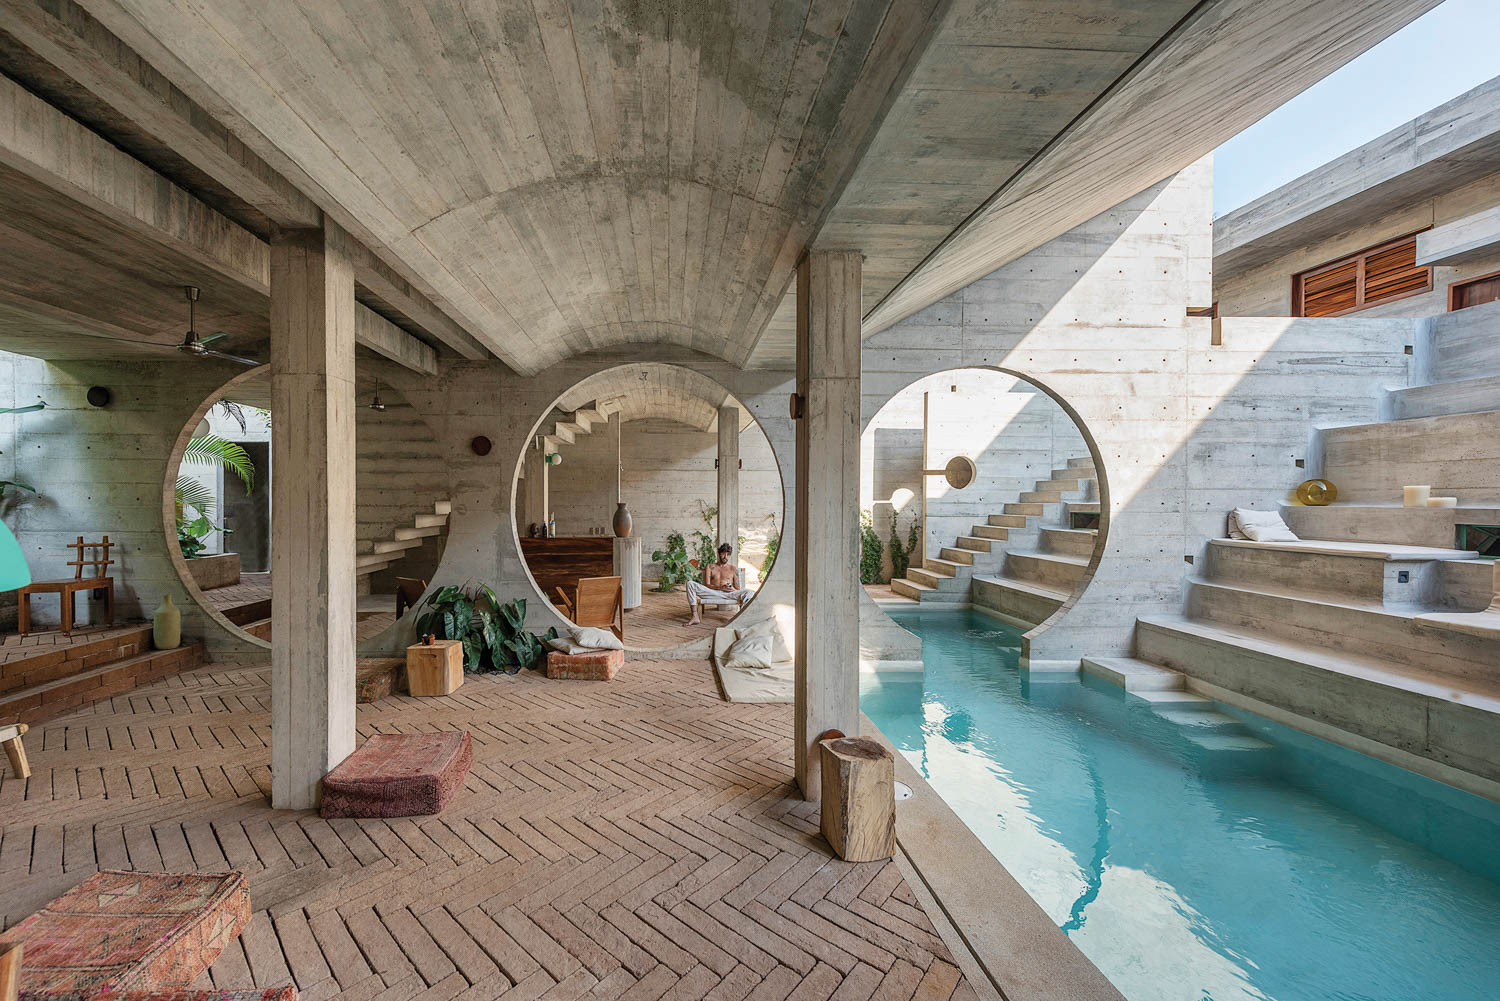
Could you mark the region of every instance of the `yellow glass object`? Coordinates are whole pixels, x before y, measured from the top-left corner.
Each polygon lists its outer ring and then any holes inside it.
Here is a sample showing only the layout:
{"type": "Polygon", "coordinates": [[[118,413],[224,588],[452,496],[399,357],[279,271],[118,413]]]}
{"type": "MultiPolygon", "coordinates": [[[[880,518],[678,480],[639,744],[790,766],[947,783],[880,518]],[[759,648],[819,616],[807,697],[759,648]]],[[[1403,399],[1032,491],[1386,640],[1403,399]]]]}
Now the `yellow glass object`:
{"type": "Polygon", "coordinates": [[[1324,506],[1332,503],[1337,499],[1338,491],[1334,484],[1324,479],[1310,479],[1300,484],[1296,489],[1295,494],[1298,501],[1302,504],[1308,506],[1324,506]]]}

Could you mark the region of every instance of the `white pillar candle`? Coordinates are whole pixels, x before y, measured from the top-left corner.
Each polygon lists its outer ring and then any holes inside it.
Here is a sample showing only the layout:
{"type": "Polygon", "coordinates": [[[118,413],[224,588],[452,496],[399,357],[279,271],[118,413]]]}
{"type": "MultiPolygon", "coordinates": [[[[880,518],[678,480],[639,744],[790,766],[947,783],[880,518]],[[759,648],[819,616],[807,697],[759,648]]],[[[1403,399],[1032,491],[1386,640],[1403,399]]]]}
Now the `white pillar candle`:
{"type": "Polygon", "coordinates": [[[1404,507],[1427,507],[1430,495],[1431,487],[1424,485],[1409,485],[1403,487],[1404,507]]]}
{"type": "Polygon", "coordinates": [[[1430,496],[1427,501],[1428,508],[1456,508],[1457,504],[1457,498],[1452,496],[1430,496]]]}

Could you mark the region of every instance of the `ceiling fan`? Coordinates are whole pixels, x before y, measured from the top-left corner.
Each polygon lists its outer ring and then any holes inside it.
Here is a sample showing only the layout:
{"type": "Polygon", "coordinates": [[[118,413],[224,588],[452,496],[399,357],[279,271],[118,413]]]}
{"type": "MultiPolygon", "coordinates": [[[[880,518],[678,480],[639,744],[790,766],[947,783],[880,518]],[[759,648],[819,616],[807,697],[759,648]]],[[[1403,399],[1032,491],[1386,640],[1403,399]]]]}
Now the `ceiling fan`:
{"type": "Polygon", "coordinates": [[[219,332],[200,338],[194,328],[195,304],[199,297],[200,289],[195,286],[184,286],[189,306],[189,315],[188,328],[183,342],[177,346],[177,350],[196,357],[211,357],[223,359],[250,366],[257,366],[263,363],[256,360],[230,354],[212,349],[211,345],[229,336],[227,332],[219,332]]]}

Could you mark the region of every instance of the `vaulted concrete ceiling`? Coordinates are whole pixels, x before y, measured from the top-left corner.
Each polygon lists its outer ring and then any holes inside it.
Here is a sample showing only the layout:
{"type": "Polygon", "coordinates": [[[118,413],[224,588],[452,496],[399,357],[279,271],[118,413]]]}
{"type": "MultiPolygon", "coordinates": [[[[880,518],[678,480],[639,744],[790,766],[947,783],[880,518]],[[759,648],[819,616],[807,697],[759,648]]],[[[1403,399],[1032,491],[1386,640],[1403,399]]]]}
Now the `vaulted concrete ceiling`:
{"type": "Polygon", "coordinates": [[[412,305],[386,313],[471,358],[481,345],[523,373],[587,349],[640,340],[676,342],[747,366],[789,367],[794,317],[786,291],[796,258],[806,246],[864,251],[866,333],[891,324],[1181,168],[1439,0],[872,0],[276,0],[40,0],[0,0],[0,67],[258,236],[269,224],[306,225],[322,211],[352,230],[371,253],[361,267],[362,296],[378,311],[394,294],[412,305]]]}
{"type": "Polygon", "coordinates": [[[703,431],[716,429],[720,407],[733,406],[738,412],[741,429],[752,419],[742,405],[725,389],[712,379],[690,369],[658,363],[636,363],[613,368],[584,379],[560,398],[556,408],[567,413],[593,404],[610,413],[618,413],[623,421],[655,419],[675,421],[703,431]]]}

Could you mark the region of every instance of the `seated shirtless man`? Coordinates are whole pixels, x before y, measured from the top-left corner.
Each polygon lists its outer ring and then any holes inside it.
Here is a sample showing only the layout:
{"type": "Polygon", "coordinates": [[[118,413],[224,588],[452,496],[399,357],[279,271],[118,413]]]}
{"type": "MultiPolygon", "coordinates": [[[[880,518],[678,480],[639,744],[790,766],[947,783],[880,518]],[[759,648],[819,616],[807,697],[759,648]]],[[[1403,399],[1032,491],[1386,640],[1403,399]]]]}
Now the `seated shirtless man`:
{"type": "Polygon", "coordinates": [[[732,546],[728,543],[722,543],[717,550],[717,562],[704,567],[702,581],[688,581],[686,586],[691,615],[688,625],[700,624],[699,603],[706,598],[712,600],[727,596],[735,601],[742,607],[754,596],[751,590],[738,588],[736,568],[731,562],[732,546]]]}

